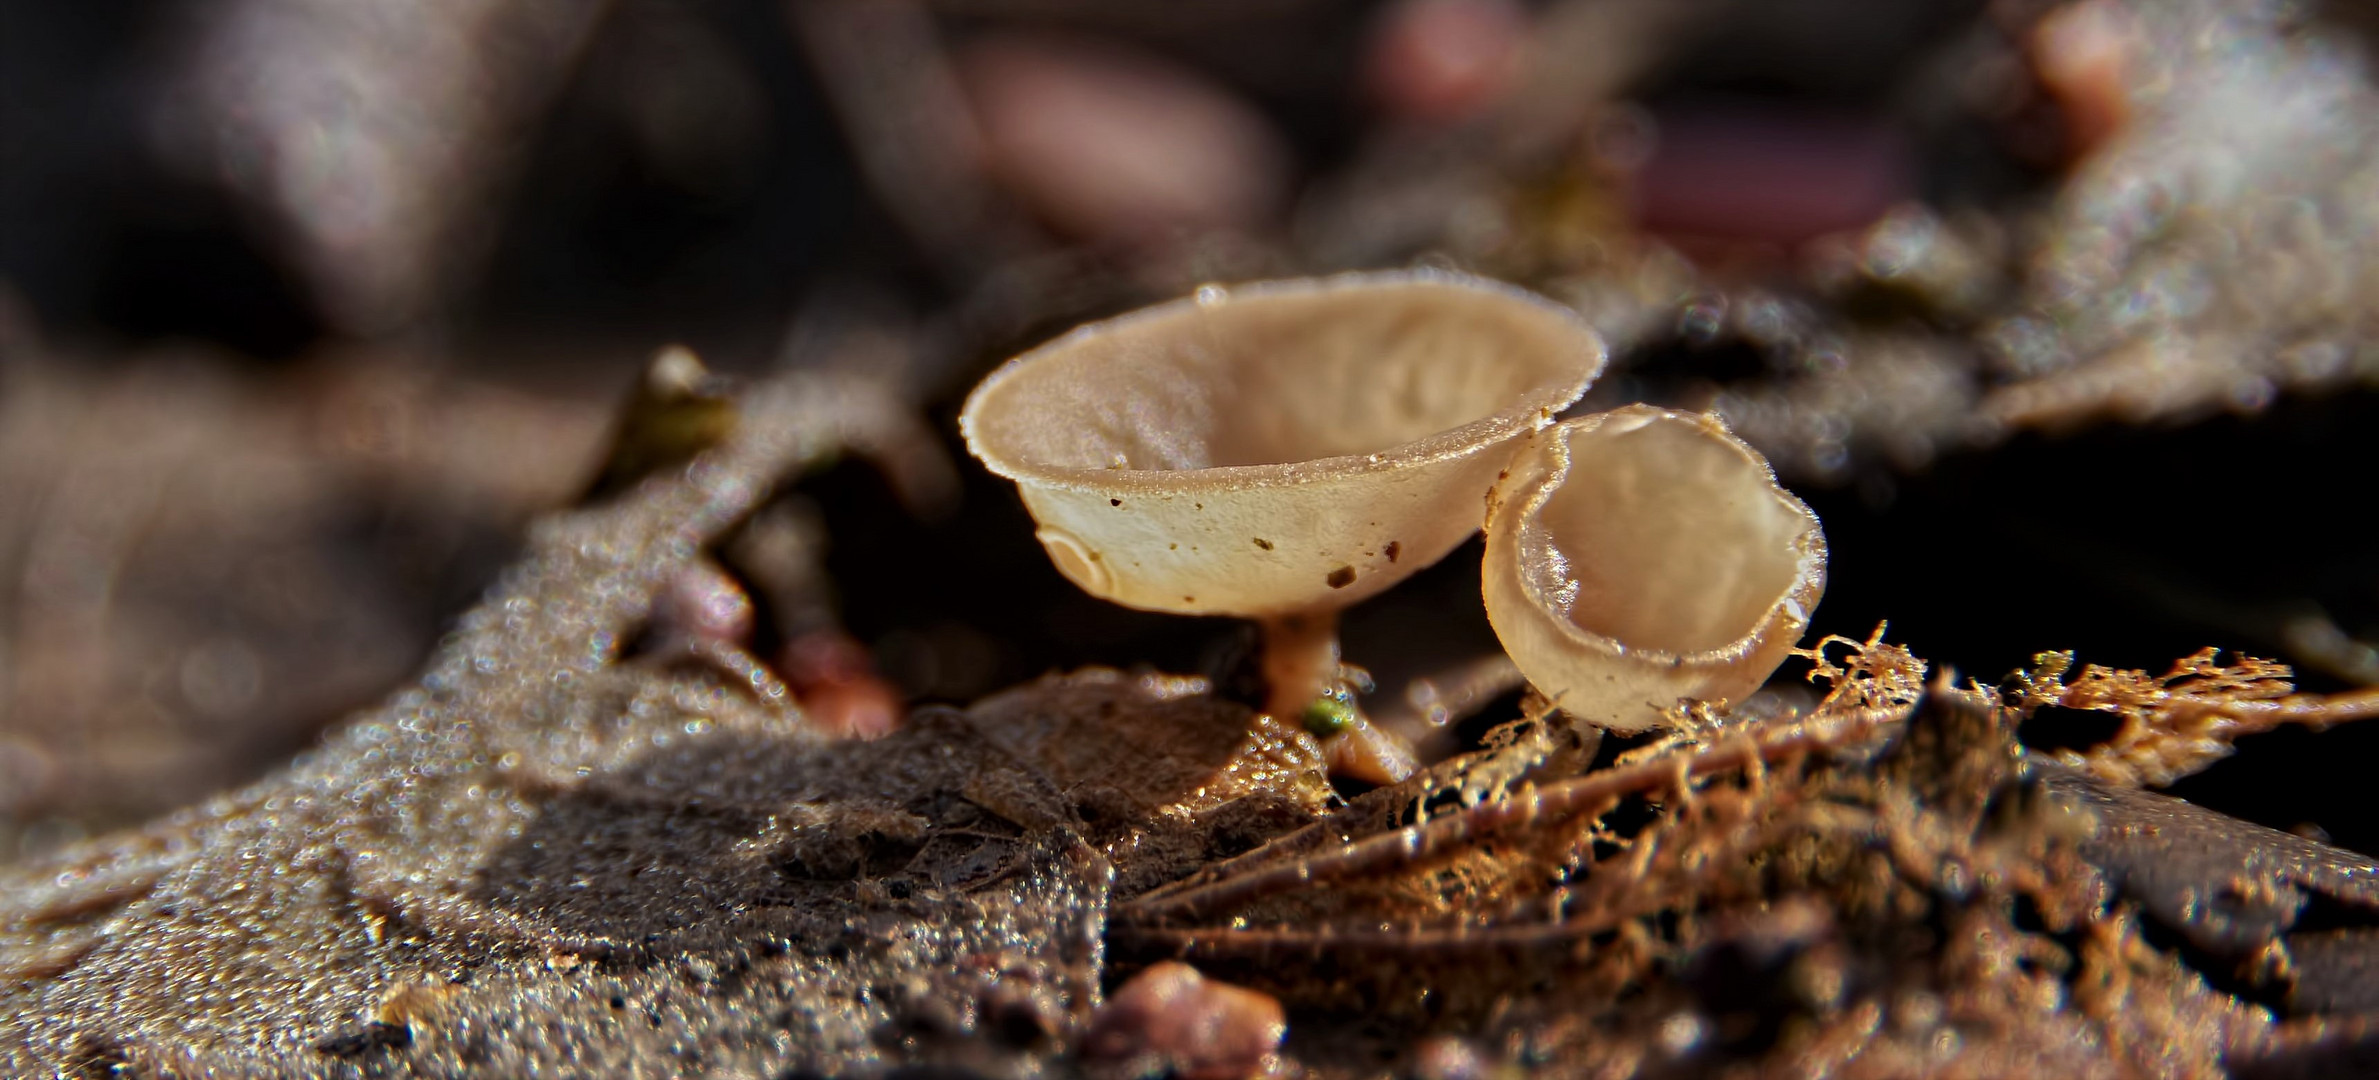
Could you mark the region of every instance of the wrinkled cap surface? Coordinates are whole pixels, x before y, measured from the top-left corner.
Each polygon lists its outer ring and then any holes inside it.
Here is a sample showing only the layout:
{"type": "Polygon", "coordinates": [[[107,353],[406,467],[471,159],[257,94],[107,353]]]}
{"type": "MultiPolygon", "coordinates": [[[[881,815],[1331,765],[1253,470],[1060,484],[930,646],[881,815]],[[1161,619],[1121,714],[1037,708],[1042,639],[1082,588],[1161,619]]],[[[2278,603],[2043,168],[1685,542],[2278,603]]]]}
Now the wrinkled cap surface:
{"type": "Polygon", "coordinates": [[[1008,363],[974,390],[960,419],[970,450],[994,472],[1015,480],[1058,569],[1088,592],[1128,606],[1177,612],[1260,616],[1343,606],[1375,593],[1436,560],[1478,527],[1480,503],[1515,443],[1583,393],[1604,362],[1602,344],[1573,312],[1516,288],[1448,273],[1409,272],[1204,288],[1195,296],[1080,329],[1008,363]]]}
{"type": "Polygon", "coordinates": [[[1652,727],[1680,698],[1739,701],[1760,686],[1797,641],[1824,589],[1825,545],[1818,521],[1805,505],[1780,487],[1766,461],[1713,417],[1633,406],[1560,424],[1537,435],[1521,450],[1491,499],[1483,586],[1490,620],[1511,657],[1535,687],[1571,715],[1624,732],[1652,727]]]}

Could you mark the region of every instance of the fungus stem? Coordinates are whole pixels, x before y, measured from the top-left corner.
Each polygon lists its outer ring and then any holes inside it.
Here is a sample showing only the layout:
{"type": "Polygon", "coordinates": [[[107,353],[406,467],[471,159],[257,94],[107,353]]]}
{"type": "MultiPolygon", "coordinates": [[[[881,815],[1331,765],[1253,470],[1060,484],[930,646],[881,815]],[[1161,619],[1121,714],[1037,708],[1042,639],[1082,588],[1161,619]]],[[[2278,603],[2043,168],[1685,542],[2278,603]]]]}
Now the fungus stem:
{"type": "Polygon", "coordinates": [[[1297,721],[1308,705],[1336,689],[1340,656],[1337,631],[1338,616],[1335,610],[1275,616],[1259,620],[1262,637],[1262,673],[1267,686],[1266,711],[1285,721],[1297,721]]]}
{"type": "Polygon", "coordinates": [[[1353,695],[1342,676],[1335,610],[1268,617],[1259,621],[1263,638],[1261,667],[1267,684],[1266,711],[1278,719],[1303,723],[1324,740],[1332,773],[1382,785],[1403,781],[1418,765],[1409,740],[1370,723],[1354,704],[1353,695]],[[1317,728],[1316,719],[1327,721],[1317,728]]]}

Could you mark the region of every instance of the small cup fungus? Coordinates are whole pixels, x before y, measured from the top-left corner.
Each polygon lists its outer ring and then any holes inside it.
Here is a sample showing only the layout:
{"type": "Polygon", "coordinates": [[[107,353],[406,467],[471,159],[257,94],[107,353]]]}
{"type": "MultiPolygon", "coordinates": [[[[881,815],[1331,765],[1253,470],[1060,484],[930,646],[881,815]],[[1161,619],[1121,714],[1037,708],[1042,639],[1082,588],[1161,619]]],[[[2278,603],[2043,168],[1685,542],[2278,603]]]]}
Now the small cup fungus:
{"type": "MultiPolygon", "coordinates": [[[[1443,273],[1402,272],[1200,289],[1195,296],[1083,328],[1007,363],[974,390],[959,420],[969,448],[993,472],[1016,481],[1057,569],[1092,595],[1142,610],[1254,617],[1264,625],[1269,706],[1276,715],[1299,715],[1320,700],[1317,729],[1363,727],[1337,674],[1335,614],[1438,560],[1478,527],[1477,507],[1515,445],[1581,394],[1604,362],[1600,340],[1568,309],[1502,284],[1443,273]]],[[[1410,766],[1393,762],[1367,771],[1393,777],[1410,766]]]]}
{"type": "Polygon", "coordinates": [[[1569,421],[1537,434],[1490,496],[1483,588],[1489,618],[1509,654],[1536,689],[1574,717],[1624,733],[1652,727],[1681,699],[1738,700],[1760,686],[1798,640],[1823,590],[1826,552],[1820,525],[1808,508],[1778,485],[1766,461],[1713,417],[1637,405],[1569,421]]]}

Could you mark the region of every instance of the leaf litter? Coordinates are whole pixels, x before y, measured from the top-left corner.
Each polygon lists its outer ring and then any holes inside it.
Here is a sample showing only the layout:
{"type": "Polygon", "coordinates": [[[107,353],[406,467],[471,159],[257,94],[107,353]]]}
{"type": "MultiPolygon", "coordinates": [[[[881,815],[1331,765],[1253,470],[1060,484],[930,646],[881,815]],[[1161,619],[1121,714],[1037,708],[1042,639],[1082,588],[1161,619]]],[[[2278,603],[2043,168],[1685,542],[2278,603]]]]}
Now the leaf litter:
{"type": "Polygon", "coordinates": [[[0,871],[0,1062],[20,1075],[879,1075],[916,1067],[980,1076],[1193,1074],[1626,1075],[2328,1076],[2379,1048],[2369,981],[2379,866],[2352,852],[2239,822],[2142,789],[2205,766],[2248,730],[2359,717],[2369,695],[2296,695],[2282,665],[2199,654],[2159,678],[2045,658],[2001,689],[1960,683],[1885,639],[1828,639],[1802,654],[1824,696],[1802,705],[1686,710],[1667,736],[1607,741],[1540,706],[1405,782],[1350,795],[1332,787],[1312,735],[1258,716],[1194,678],[1097,670],[1048,677],[959,708],[926,706],[874,743],[821,736],[778,683],[725,655],[636,655],[632,646],[663,593],[796,473],[908,421],[865,383],[791,375],[740,396],[732,435],[688,466],[538,524],[521,561],[443,643],[420,679],[269,778],[158,822],[0,871]],[[2088,750],[2027,751],[2017,725],[2049,705],[2118,715],[2119,733],[2088,750]]]}

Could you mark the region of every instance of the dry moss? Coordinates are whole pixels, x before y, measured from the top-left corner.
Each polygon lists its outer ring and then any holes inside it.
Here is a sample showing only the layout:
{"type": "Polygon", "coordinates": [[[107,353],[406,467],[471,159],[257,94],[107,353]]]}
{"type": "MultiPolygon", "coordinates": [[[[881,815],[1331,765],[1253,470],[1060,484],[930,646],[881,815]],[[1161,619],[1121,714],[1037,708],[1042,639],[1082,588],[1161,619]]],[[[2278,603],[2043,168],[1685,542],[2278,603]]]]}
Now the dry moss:
{"type": "Polygon", "coordinates": [[[2085,751],[2054,751],[2055,759],[2110,783],[2132,786],[2163,786],[2202,770],[2234,752],[2237,739],[2290,724],[2318,728],[2379,713],[2379,691],[2365,690],[2333,695],[2295,694],[2288,665],[2245,655],[2228,665],[2217,663],[2220,650],[2209,648],[2177,661],[2163,676],[2091,664],[2069,677],[2075,657],[2070,652],[2040,653],[2032,668],[2010,679],[2011,706],[2024,718],[2045,706],[2109,713],[2120,718],[2120,726],[2110,739],[2085,751]]]}

